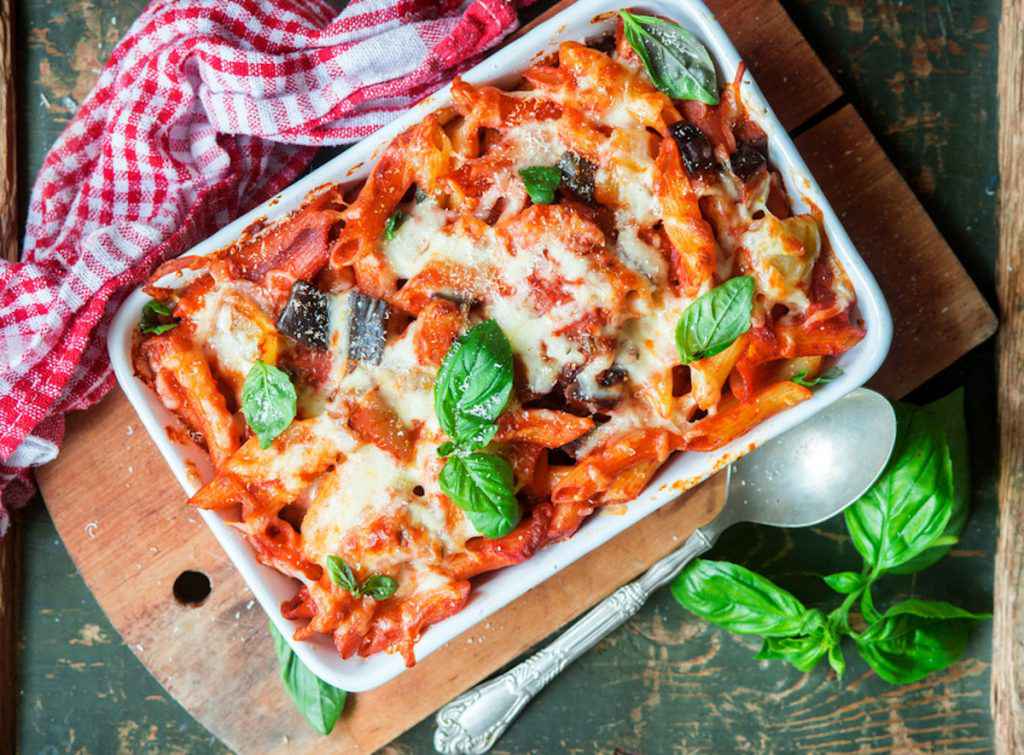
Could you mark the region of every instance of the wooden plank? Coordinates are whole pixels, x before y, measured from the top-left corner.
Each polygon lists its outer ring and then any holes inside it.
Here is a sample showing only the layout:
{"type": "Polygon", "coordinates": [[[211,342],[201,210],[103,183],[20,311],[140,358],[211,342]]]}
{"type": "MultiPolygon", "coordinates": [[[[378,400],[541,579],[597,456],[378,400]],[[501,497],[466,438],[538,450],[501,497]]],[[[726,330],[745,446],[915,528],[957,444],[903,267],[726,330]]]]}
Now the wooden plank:
{"type": "Polygon", "coordinates": [[[893,343],[888,358],[870,385],[889,396],[902,396],[994,334],[997,327],[996,317],[901,175],[895,169],[853,108],[849,105],[797,138],[797,146],[884,292],[895,323],[893,343]]]}
{"type": "MultiPolygon", "coordinates": [[[[5,260],[16,261],[18,257],[16,139],[13,71],[12,6],[11,0],[3,0],[0,4],[0,254],[5,260]]],[[[20,540],[15,526],[5,537],[0,536],[0,741],[15,742],[17,701],[16,668],[16,645],[20,581],[19,576],[20,540]]]]}
{"type": "Polygon", "coordinates": [[[998,98],[999,102],[1000,234],[997,264],[997,290],[1003,322],[998,344],[998,412],[1000,429],[999,518],[994,590],[994,624],[992,677],[992,707],[995,724],[995,742],[999,753],[1018,753],[1024,751],[1024,526],[1024,389],[1020,373],[1024,358],[1024,223],[1024,135],[1019,124],[1024,105],[1024,0],[1004,0],[999,32],[998,98]]]}
{"type": "MultiPolygon", "coordinates": [[[[306,725],[281,690],[264,614],[198,515],[184,505],[184,496],[123,395],[116,391],[88,412],[71,416],[64,446],[58,460],[39,471],[39,480],[52,516],[82,575],[127,644],[180,703],[233,750],[257,753],[322,751],[324,740],[306,725]],[[206,573],[214,587],[208,600],[197,608],[180,605],[172,598],[172,582],[186,568],[206,573]],[[217,679],[215,693],[208,680],[217,679]]],[[[329,741],[333,752],[364,753],[381,747],[455,695],[481,680],[678,546],[699,525],[711,520],[725,498],[721,480],[717,477],[638,524],[452,642],[385,687],[356,696],[329,741]]]]}

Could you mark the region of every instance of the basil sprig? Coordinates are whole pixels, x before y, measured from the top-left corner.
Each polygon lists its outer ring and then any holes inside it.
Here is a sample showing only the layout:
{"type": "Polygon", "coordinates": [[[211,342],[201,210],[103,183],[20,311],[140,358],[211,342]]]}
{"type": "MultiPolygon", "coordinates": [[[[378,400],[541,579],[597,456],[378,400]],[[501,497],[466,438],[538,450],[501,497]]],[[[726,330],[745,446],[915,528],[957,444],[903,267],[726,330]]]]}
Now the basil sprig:
{"type": "Polygon", "coordinates": [[[623,22],[623,29],[626,39],[641,59],[654,86],[674,99],[700,101],[710,105],[717,105],[719,101],[717,76],[714,64],[707,50],[693,34],[675,23],[651,16],[638,15],[622,9],[619,14],[623,22]]]}
{"type": "Polygon", "coordinates": [[[672,592],[680,605],[734,633],[759,635],[765,639],[757,658],[786,660],[802,671],[811,670],[824,656],[840,677],[846,668],[840,640],[849,635],[861,656],[881,678],[893,684],[912,683],[955,662],[963,654],[971,622],[987,619],[990,615],[972,613],[945,602],[911,599],[896,603],[881,613],[875,608],[871,586],[885,574],[907,574],[926,568],[945,555],[964,525],[967,514],[966,430],[963,415],[961,391],[923,408],[897,404],[898,433],[894,454],[879,480],[846,512],[847,529],[864,562],[861,572],[838,572],[822,577],[830,588],[844,597],[840,605],[827,614],[803,606],[798,599],[766,578],[735,564],[699,560],[689,564],[673,583],[672,592]],[[867,627],[857,632],[850,626],[849,613],[858,601],[867,627]]]}
{"type": "Polygon", "coordinates": [[[139,328],[142,333],[158,335],[165,333],[177,327],[181,321],[172,317],[172,310],[168,304],[159,300],[153,299],[146,303],[143,308],[139,328]],[[166,318],[171,318],[169,323],[166,318]]]}
{"type": "Polygon", "coordinates": [[[804,387],[810,388],[833,381],[842,375],[843,371],[839,367],[834,367],[824,373],[816,377],[808,378],[806,370],[799,372],[790,379],[793,382],[804,387]]]}
{"type": "Polygon", "coordinates": [[[546,166],[534,166],[520,169],[519,172],[531,201],[535,204],[550,204],[554,202],[555,192],[561,183],[562,177],[561,171],[558,167],[546,166]]]}
{"type": "Polygon", "coordinates": [[[344,707],[347,695],[345,691],[332,686],[321,680],[305,667],[272,622],[268,622],[279,663],[280,675],[285,689],[295,705],[315,730],[324,735],[330,734],[344,707]]]}
{"type": "Polygon", "coordinates": [[[392,240],[395,236],[398,229],[408,216],[401,210],[395,210],[387,219],[384,228],[384,236],[386,240],[392,240]]]}
{"type": "Polygon", "coordinates": [[[511,467],[505,459],[483,450],[497,433],[497,420],[507,403],[513,389],[513,369],[511,345],[495,321],[487,320],[475,326],[454,342],[443,361],[434,386],[435,412],[441,427],[450,439],[438,448],[439,455],[448,457],[439,477],[440,489],[464,511],[478,532],[489,538],[501,537],[514,529],[520,518],[520,509],[514,493],[514,479],[511,467]]]}
{"type": "Polygon", "coordinates": [[[289,376],[275,366],[257,360],[248,372],[242,390],[242,411],[250,428],[257,434],[261,448],[267,448],[273,440],[287,428],[296,415],[297,403],[297,394],[289,376]]]}
{"type": "Polygon", "coordinates": [[[780,659],[789,661],[800,670],[809,670],[824,656],[828,655],[834,667],[846,665],[838,646],[839,638],[820,610],[806,608],[795,596],[779,587],[766,578],[736,564],[696,559],[672,583],[671,591],[679,603],[702,618],[737,634],[759,635],[765,640],[757,657],[761,659],[780,659]]]}
{"type": "Polygon", "coordinates": [[[327,558],[328,573],[332,582],[351,593],[355,598],[360,598],[365,595],[379,601],[389,598],[396,592],[398,585],[397,581],[387,575],[375,574],[369,576],[361,584],[350,567],[342,558],[330,554],[327,558]]]}
{"type": "Polygon", "coordinates": [[[749,276],[737,276],[703,294],[687,306],[680,317],[676,330],[676,344],[683,365],[721,353],[750,328],[755,288],[755,280],[749,276]]]}

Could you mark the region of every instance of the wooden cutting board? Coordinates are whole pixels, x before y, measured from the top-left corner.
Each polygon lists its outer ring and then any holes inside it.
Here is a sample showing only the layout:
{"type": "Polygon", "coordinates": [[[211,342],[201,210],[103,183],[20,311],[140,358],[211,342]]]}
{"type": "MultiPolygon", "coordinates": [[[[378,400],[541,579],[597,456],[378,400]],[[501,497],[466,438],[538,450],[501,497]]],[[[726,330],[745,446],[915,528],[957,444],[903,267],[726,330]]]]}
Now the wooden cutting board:
{"type": "MultiPolygon", "coordinates": [[[[280,687],[265,616],[199,517],[182,504],[185,498],[121,392],[115,391],[93,410],[71,417],[61,457],[37,474],[47,506],[79,570],[127,644],[174,698],[229,747],[243,753],[314,752],[364,753],[375,750],[557,629],[675,547],[718,510],[724,498],[720,480],[713,479],[640,523],[432,655],[410,671],[378,690],[353,696],[331,738],[320,738],[305,724],[280,687]],[[210,596],[199,608],[180,605],[172,596],[173,581],[185,570],[202,571],[214,585],[210,596]]],[[[841,91],[776,0],[718,0],[709,3],[740,51],[785,126],[800,134],[796,143],[884,290],[896,325],[892,353],[872,385],[893,397],[905,394],[995,332],[995,317],[916,199],[851,107],[843,105],[841,91]]]]}

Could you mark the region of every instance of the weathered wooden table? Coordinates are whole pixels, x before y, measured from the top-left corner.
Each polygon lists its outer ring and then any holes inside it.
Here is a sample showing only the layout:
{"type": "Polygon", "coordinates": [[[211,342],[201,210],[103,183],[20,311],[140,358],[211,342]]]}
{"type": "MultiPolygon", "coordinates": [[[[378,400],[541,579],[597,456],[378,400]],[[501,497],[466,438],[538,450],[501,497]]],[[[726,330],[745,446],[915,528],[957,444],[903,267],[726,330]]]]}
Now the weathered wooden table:
{"type": "MultiPolygon", "coordinates": [[[[854,657],[842,684],[820,670],[805,675],[784,666],[753,661],[756,642],[733,637],[685,615],[665,591],[631,621],[553,683],[498,746],[507,752],[671,752],[909,751],[980,752],[993,748],[989,705],[990,635],[985,627],[974,633],[966,658],[944,674],[906,688],[889,688],[854,657]]],[[[784,3],[920,197],[985,295],[994,301],[996,161],[995,82],[998,0],[953,3],[924,0],[790,0],[784,3]]],[[[42,506],[34,505],[24,519],[24,587],[19,664],[19,745],[24,752],[219,752],[224,749],[162,690],[121,642],[79,578],[42,506]]],[[[44,154],[95,80],[101,62],[144,4],[141,0],[28,0],[19,6],[19,85],[22,186],[29,186],[44,154]]],[[[963,539],[951,557],[922,575],[888,583],[892,591],[955,600],[976,611],[990,608],[996,518],[994,352],[990,342],[923,387],[913,398],[928,399],[966,383],[972,451],[974,510],[963,539]]],[[[854,566],[857,559],[839,524],[793,533],[748,526],[728,533],[714,555],[747,563],[812,599],[825,596],[815,575],[854,566]]],[[[392,744],[393,752],[429,752],[433,724],[428,720],[392,744]]]]}

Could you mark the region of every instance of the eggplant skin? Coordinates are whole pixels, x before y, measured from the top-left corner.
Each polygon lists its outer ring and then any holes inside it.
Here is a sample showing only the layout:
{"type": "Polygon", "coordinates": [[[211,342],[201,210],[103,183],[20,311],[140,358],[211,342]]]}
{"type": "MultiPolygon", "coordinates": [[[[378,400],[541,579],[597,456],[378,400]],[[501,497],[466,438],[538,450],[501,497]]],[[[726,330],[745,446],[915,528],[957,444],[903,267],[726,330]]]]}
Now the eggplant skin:
{"type": "Polygon", "coordinates": [[[277,327],[280,332],[301,343],[316,349],[327,349],[329,344],[329,309],[328,296],[312,285],[304,281],[296,281],[291,288],[288,300],[277,321],[277,327]]]}
{"type": "Polygon", "coordinates": [[[387,332],[387,322],[390,316],[390,306],[384,301],[356,291],[351,294],[350,310],[348,358],[368,364],[379,365],[383,355],[387,332]]]}
{"type": "Polygon", "coordinates": [[[571,151],[566,151],[562,155],[558,163],[563,185],[582,201],[588,204],[593,204],[595,200],[595,177],[596,165],[583,157],[571,151]]]}

